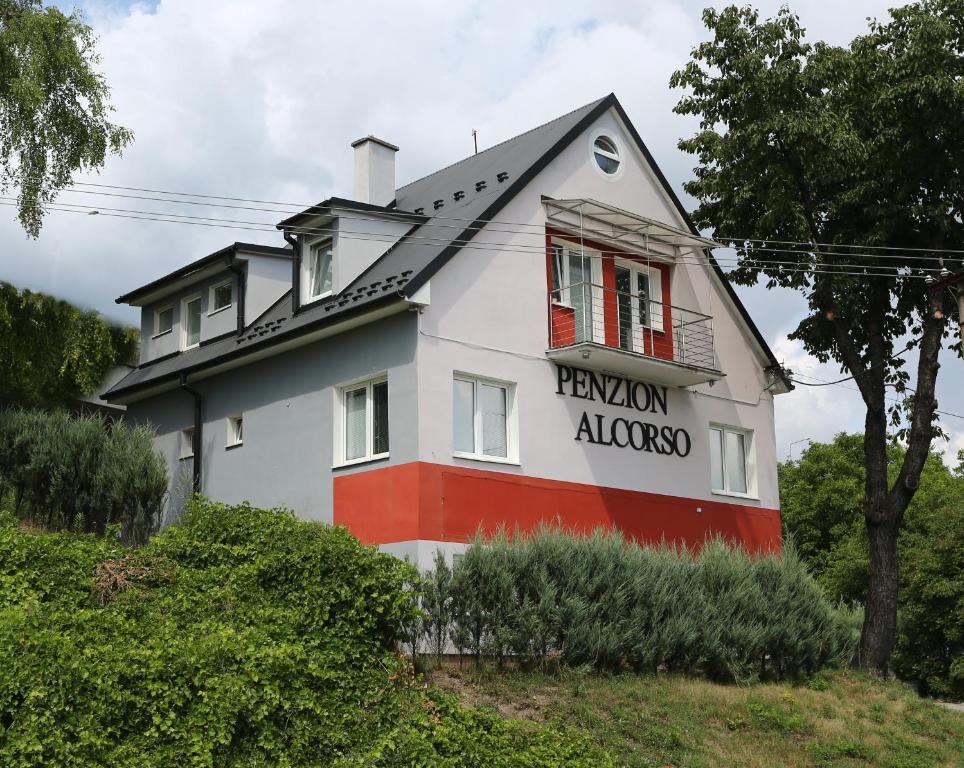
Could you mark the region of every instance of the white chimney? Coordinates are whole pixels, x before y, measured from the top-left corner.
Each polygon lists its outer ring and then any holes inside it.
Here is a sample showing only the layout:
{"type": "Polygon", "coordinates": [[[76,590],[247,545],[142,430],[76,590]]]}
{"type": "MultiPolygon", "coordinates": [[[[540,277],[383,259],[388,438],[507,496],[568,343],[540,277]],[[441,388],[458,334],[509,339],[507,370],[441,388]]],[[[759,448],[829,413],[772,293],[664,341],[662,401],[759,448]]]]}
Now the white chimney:
{"type": "Polygon", "coordinates": [[[359,202],[369,203],[375,205],[388,206],[395,198],[395,155],[399,147],[370,135],[355,141],[350,145],[354,148],[354,199],[359,202]]]}

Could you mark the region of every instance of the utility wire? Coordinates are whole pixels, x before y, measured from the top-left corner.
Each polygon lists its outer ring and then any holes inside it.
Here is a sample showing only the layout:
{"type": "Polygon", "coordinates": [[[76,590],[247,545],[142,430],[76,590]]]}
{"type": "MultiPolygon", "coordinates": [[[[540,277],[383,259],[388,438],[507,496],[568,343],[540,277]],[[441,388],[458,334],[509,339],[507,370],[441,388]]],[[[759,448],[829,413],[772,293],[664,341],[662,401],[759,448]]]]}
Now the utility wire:
{"type": "Polygon", "coordinates": [[[869,366],[856,374],[834,381],[823,381],[819,384],[812,384],[805,382],[799,382],[801,385],[814,387],[818,387],[841,384],[856,379],[857,377],[877,368],[884,367],[894,360],[910,352],[913,348],[913,342],[908,342],[905,349],[895,354],[878,364],[869,366]]]}
{"type": "MultiPolygon", "coordinates": [[[[807,378],[812,379],[823,384],[839,384],[842,382],[834,381],[827,381],[811,374],[795,373],[792,378],[793,384],[800,384],[806,386],[818,386],[797,380],[796,376],[803,376],[807,378]]],[[[964,420],[964,415],[938,409],[934,411],[941,415],[960,419],[964,420]]],[[[903,401],[899,398],[885,395],[885,399],[892,403],[899,403],[903,401]]],[[[843,386],[844,389],[855,392],[860,393],[859,389],[855,387],[843,386]]],[[[909,387],[905,388],[913,394],[916,390],[909,387]]]]}
{"type": "MultiPolygon", "coordinates": [[[[760,244],[753,247],[753,251],[801,255],[813,255],[817,258],[836,256],[853,259],[890,259],[908,261],[934,262],[938,256],[856,253],[824,250],[817,252],[809,242],[755,240],[760,244]],[[772,248],[767,243],[778,245],[799,245],[799,248],[772,248]]],[[[489,227],[488,231],[506,234],[528,235],[544,237],[545,225],[517,222],[500,222],[493,220],[472,220],[441,216],[434,216],[420,225],[427,228],[457,229],[461,231],[478,231],[492,224],[532,228],[539,231],[531,232],[515,229],[502,229],[489,227]],[[435,219],[469,222],[469,226],[441,223],[435,219]]],[[[64,190],[69,193],[105,196],[165,203],[252,211],[289,215],[293,212],[246,205],[222,204],[191,200],[182,200],[86,190],[64,190]]],[[[374,221],[394,216],[412,222],[414,214],[396,211],[386,211],[374,216],[356,212],[339,214],[339,218],[347,220],[374,221]]],[[[674,235],[659,235],[659,240],[673,246],[674,235]]],[[[725,250],[737,250],[741,247],[718,243],[715,247],[725,250]]],[[[684,232],[674,237],[685,242],[692,237],[684,232]]],[[[872,246],[839,245],[844,248],[871,248],[872,246]]],[[[959,253],[951,250],[939,251],[934,250],[929,253],[959,253]]],[[[744,257],[743,261],[756,261],[751,257],[744,257]]],[[[264,203],[271,205],[283,205],[280,203],[264,203]]],[[[237,198],[222,198],[220,199],[241,200],[237,198]]],[[[894,246],[886,250],[897,250],[894,246]]],[[[183,194],[179,193],[158,193],[163,194],[183,194]]],[[[923,251],[928,249],[913,249],[923,251]]]]}
{"type": "MultiPolygon", "coordinates": [[[[268,222],[222,219],[211,217],[198,217],[181,214],[113,208],[67,203],[54,203],[47,210],[128,219],[272,233],[277,229],[268,222]]],[[[812,267],[801,266],[798,262],[770,260],[766,264],[779,267],[781,273],[806,275],[825,274],[843,276],[918,279],[926,279],[924,274],[899,273],[900,267],[874,266],[838,263],[812,267]],[[880,270],[895,270],[888,273],[880,270]]],[[[407,239],[433,246],[447,247],[453,245],[468,249],[502,253],[545,254],[545,245],[534,246],[442,238],[429,236],[410,235],[407,239]]],[[[398,240],[386,237],[381,233],[340,231],[341,238],[395,244],[398,240]]],[[[707,257],[692,257],[680,256],[673,263],[711,267],[712,263],[707,257]]],[[[290,231],[303,234],[332,234],[339,231],[334,228],[309,227],[294,228],[290,231]]],[[[718,266],[737,267],[740,263],[732,258],[715,259],[718,266]]],[[[594,251],[593,255],[586,254],[586,258],[599,258],[606,254],[623,255],[626,251],[594,251]]],[[[0,205],[15,206],[8,198],[0,198],[0,205]]]]}
{"type": "MultiPolygon", "coordinates": [[[[58,202],[48,206],[48,210],[66,212],[85,212],[91,214],[135,214],[135,216],[116,216],[122,218],[137,218],[173,223],[213,222],[226,225],[244,225],[229,228],[274,232],[276,227],[270,222],[203,217],[184,214],[58,202]]],[[[819,264],[809,267],[795,261],[767,259],[765,263],[769,267],[778,266],[782,272],[793,273],[847,275],[866,277],[899,277],[924,279],[924,276],[898,272],[905,266],[872,265],[838,262],[819,264]],[[845,272],[844,267],[859,272],[845,272]],[[882,270],[895,270],[890,273],[882,270]]],[[[446,237],[414,234],[405,239],[444,247],[454,245],[492,251],[545,254],[545,247],[543,243],[531,246],[520,243],[501,243],[493,241],[474,241],[467,239],[450,239],[446,237]]],[[[292,227],[291,231],[303,234],[333,234],[339,231],[341,237],[394,244],[397,240],[382,233],[364,232],[348,232],[331,227],[292,227]]],[[[672,263],[706,266],[712,264],[706,256],[683,256],[675,258],[672,263]]],[[[718,256],[714,258],[716,265],[738,267],[745,265],[747,260],[740,260],[734,257],[718,256]]],[[[599,258],[604,255],[623,255],[626,251],[592,250],[584,258],[599,258]]],[[[7,205],[13,205],[14,198],[0,196],[0,201],[10,201],[7,205]]]]}
{"type": "MultiPolygon", "coordinates": [[[[732,235],[714,235],[718,240],[781,245],[794,245],[812,249],[822,247],[950,254],[964,254],[964,249],[955,249],[856,244],[781,240],[745,237],[732,235]]],[[[104,184],[88,182],[74,182],[74,186],[86,186],[105,189],[111,189],[214,200],[220,200],[286,207],[293,209],[293,213],[319,207],[317,203],[300,203],[272,201],[249,198],[155,189],[151,188],[104,184]]],[[[544,225],[525,222],[516,222],[494,219],[472,219],[445,215],[435,212],[430,216],[433,221],[437,219],[474,224],[479,221],[481,226],[500,224],[544,230],[544,225]]],[[[413,212],[397,211],[379,212],[379,216],[411,217],[413,212]]],[[[739,246],[724,245],[721,241],[717,247],[731,249],[739,246]]],[[[171,200],[165,198],[164,202],[190,202],[171,200]]],[[[688,233],[681,233],[680,237],[691,237],[688,233]]],[[[269,212],[285,213],[286,211],[277,211],[273,210],[269,212]]],[[[270,209],[255,209],[266,211],[270,209]]],[[[77,192],[82,190],[71,190],[77,192]]],[[[860,254],[849,254],[855,256],[860,254]]]]}

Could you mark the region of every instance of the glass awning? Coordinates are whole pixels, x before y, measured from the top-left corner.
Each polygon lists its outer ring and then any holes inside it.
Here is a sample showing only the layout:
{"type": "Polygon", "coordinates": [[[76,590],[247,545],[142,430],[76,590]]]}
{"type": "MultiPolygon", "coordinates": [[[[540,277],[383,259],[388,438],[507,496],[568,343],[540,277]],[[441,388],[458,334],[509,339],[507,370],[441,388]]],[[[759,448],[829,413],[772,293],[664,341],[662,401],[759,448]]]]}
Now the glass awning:
{"type": "Polygon", "coordinates": [[[542,201],[546,211],[548,225],[595,240],[600,240],[629,251],[640,251],[662,257],[667,260],[675,260],[678,248],[692,248],[700,250],[719,246],[713,239],[698,236],[689,231],[591,199],[555,199],[543,196],[542,201]]]}

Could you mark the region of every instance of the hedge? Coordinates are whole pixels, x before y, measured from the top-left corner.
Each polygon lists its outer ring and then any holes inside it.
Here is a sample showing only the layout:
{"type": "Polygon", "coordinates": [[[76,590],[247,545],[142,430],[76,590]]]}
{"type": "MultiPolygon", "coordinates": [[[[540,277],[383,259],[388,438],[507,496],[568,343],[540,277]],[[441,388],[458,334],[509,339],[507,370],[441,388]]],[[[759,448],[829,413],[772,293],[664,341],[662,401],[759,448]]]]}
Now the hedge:
{"type": "Polygon", "coordinates": [[[118,524],[124,542],[143,544],[159,525],[167,484],[166,464],[160,454],[155,451],[152,430],[142,426],[129,426],[124,421],[113,422],[99,415],[74,415],[61,411],[52,412],[6,409],[0,411],[0,499],[5,488],[12,492],[14,512],[20,517],[31,519],[51,530],[80,530],[103,535],[110,524],[118,524]]]}
{"type": "Polygon", "coordinates": [[[831,606],[790,545],[780,554],[750,557],[744,549],[719,540],[709,541],[696,552],[670,546],[642,546],[615,533],[600,531],[589,537],[545,527],[530,535],[499,535],[490,540],[476,539],[451,571],[440,555],[432,572],[424,574],[420,592],[425,616],[416,648],[440,654],[449,642],[462,654],[513,661],[524,666],[545,666],[556,662],[575,667],[588,665],[598,670],[650,672],[664,669],[741,682],[809,675],[822,667],[849,662],[857,641],[857,622],[848,610],[831,606]]]}

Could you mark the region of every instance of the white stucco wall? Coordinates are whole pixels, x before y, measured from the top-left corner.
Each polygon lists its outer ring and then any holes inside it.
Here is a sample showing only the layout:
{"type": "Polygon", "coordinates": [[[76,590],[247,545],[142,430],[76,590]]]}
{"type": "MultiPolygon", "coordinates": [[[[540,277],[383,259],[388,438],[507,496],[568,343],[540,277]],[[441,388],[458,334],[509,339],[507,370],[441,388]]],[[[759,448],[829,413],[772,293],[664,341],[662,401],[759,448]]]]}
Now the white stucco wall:
{"type": "Polygon", "coordinates": [[[423,460],[603,486],[774,508],[778,507],[772,401],[763,369],[767,362],[708,268],[688,263],[673,267],[671,302],[714,316],[716,354],[726,377],[715,385],[669,391],[668,414],[649,414],[647,421],[686,429],[694,443],[686,459],[575,441],[581,413],[642,417],[627,410],[556,394],[556,369],[546,358],[548,335],[544,228],[547,221],[540,195],[556,198],[590,198],[679,227],[685,226],[615,116],[611,111],[563,151],[497,216],[497,220],[532,225],[481,231],[475,242],[492,244],[492,249],[466,247],[432,278],[432,302],[420,317],[419,355],[419,456],[423,460]],[[452,379],[455,370],[517,383],[519,454],[518,465],[495,464],[452,457],[452,379]],[[755,499],[729,497],[711,492],[708,430],[711,422],[753,430],[753,453],[758,468],[755,499]],[[590,159],[589,137],[599,127],[619,137],[625,166],[617,181],[604,178],[590,159]]]}

